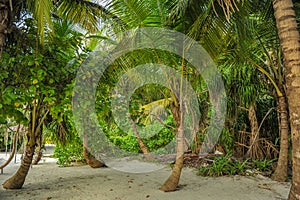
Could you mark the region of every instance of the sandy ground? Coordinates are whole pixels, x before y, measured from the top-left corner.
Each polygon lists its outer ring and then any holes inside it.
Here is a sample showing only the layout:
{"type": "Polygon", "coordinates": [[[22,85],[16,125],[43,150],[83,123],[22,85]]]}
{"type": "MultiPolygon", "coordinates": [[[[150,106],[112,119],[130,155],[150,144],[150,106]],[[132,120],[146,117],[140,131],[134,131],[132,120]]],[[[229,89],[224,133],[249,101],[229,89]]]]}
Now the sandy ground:
{"type": "MultiPolygon", "coordinates": [[[[278,183],[264,177],[243,177],[239,176],[227,177],[211,178],[197,176],[195,170],[186,168],[183,171],[178,191],[168,193],[164,193],[158,189],[169,175],[172,170],[168,167],[153,172],[136,174],[134,173],[126,173],[109,168],[93,169],[87,166],[60,167],[56,165],[55,159],[43,158],[40,164],[32,167],[27,177],[23,188],[19,190],[4,190],[1,186],[0,193],[0,199],[3,200],[9,199],[14,200],[31,200],[60,199],[64,200],[69,199],[78,199],[86,200],[90,199],[107,200],[151,200],[180,200],[194,200],[198,199],[207,200],[266,200],[287,199],[290,183],[278,183]]],[[[19,165],[19,161],[9,165],[0,176],[0,182],[1,184],[17,170],[19,165]]]]}

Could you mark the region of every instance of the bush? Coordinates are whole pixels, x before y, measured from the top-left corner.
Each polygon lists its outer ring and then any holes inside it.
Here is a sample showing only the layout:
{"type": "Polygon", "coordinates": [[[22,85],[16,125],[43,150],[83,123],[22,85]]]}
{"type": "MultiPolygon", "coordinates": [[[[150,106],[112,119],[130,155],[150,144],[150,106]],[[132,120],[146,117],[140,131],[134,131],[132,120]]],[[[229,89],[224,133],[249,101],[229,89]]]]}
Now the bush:
{"type": "MultiPolygon", "coordinates": [[[[112,143],[121,148],[122,150],[136,153],[141,152],[136,136],[134,134],[132,129],[130,129],[128,134],[123,132],[123,131],[118,128],[115,128],[110,130],[106,130],[106,135],[112,143]]],[[[161,129],[159,133],[157,133],[150,137],[142,138],[143,141],[148,148],[150,152],[155,152],[159,149],[164,147],[174,139],[175,135],[174,131],[169,128],[165,127],[161,129]]],[[[165,122],[168,126],[174,126],[173,120],[172,116],[169,116],[165,122]]],[[[153,129],[153,133],[155,133],[156,129],[153,129]]]]}
{"type": "Polygon", "coordinates": [[[242,161],[232,159],[230,155],[225,156],[215,157],[213,161],[212,159],[212,163],[207,166],[200,167],[198,170],[198,175],[207,176],[214,176],[233,175],[245,175],[246,171],[246,170],[250,168],[247,164],[248,160],[242,161]]]}
{"type": "Polygon", "coordinates": [[[80,138],[78,136],[77,138],[64,145],[59,144],[55,146],[54,157],[58,158],[57,164],[64,167],[68,166],[73,162],[85,162],[85,159],[83,155],[83,144],[80,138]]]}
{"type": "Polygon", "coordinates": [[[272,164],[275,160],[269,160],[265,159],[264,161],[259,161],[257,160],[251,161],[248,159],[243,161],[237,160],[231,157],[231,155],[227,155],[225,156],[215,157],[210,160],[211,163],[205,166],[203,166],[198,169],[198,175],[205,176],[213,176],[234,175],[250,175],[255,173],[256,172],[260,172],[264,175],[268,175],[267,176],[271,175],[273,169],[272,168],[272,164]]]}

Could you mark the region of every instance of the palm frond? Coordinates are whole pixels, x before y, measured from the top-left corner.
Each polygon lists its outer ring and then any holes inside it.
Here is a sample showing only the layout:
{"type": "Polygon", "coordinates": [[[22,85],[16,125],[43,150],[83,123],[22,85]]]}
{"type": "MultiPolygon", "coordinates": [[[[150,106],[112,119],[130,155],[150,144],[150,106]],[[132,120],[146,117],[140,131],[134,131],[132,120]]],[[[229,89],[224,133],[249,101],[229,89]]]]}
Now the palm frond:
{"type": "Polygon", "coordinates": [[[103,3],[99,2],[99,3],[83,0],[78,0],[74,1],[70,0],[59,0],[61,1],[57,1],[55,5],[57,14],[64,19],[65,19],[79,25],[90,32],[96,32],[100,27],[100,22],[104,20],[111,20],[115,23],[120,25],[118,26],[126,26],[126,24],[117,16],[113,14],[107,9],[103,3]]]}
{"type": "Polygon", "coordinates": [[[62,1],[58,1],[56,5],[57,13],[60,17],[78,24],[87,30],[94,32],[98,29],[98,19],[96,16],[95,9],[91,7],[84,1],[76,1],[64,0],[62,1]]]}
{"type": "Polygon", "coordinates": [[[171,99],[173,98],[166,98],[168,99],[163,99],[157,100],[145,105],[141,106],[140,111],[147,115],[151,114],[149,113],[155,114],[159,114],[160,109],[158,109],[158,107],[163,108],[164,108],[168,107],[173,100],[171,99]],[[155,111],[157,111],[157,113],[152,113],[155,111]]]}
{"type": "Polygon", "coordinates": [[[160,99],[152,102],[148,104],[144,105],[140,107],[140,113],[141,111],[143,115],[146,115],[146,117],[143,121],[144,124],[149,124],[156,120],[157,120],[161,123],[163,120],[161,119],[166,117],[166,108],[168,108],[172,102],[173,100],[172,98],[168,98],[166,99],[160,99]]]}
{"type": "Polygon", "coordinates": [[[123,21],[130,27],[142,27],[146,25],[147,24],[156,24],[162,20],[162,12],[164,12],[162,8],[160,3],[155,1],[137,0],[115,0],[117,1],[112,1],[106,6],[108,10],[110,10],[114,15],[119,17],[123,21]]]}
{"type": "MultiPolygon", "coordinates": [[[[226,18],[228,22],[231,16],[235,11],[239,11],[239,9],[238,5],[240,2],[240,0],[217,0],[218,3],[221,7],[226,17],[226,18]]],[[[242,1],[243,3],[243,0],[242,1]]]]}
{"type": "Polygon", "coordinates": [[[53,4],[51,0],[35,0],[33,1],[28,1],[28,3],[27,5],[29,10],[33,13],[33,17],[35,18],[37,22],[38,32],[41,43],[43,43],[44,39],[45,29],[47,25],[50,29],[51,30],[53,30],[53,23],[51,17],[52,16],[53,4]]]}

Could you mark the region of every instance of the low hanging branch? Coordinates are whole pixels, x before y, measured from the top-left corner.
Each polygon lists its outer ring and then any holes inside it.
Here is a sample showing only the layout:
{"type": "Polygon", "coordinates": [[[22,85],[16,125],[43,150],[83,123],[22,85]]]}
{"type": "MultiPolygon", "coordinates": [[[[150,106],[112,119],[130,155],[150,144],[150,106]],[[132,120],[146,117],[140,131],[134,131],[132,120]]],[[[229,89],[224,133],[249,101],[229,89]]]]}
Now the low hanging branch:
{"type": "Polygon", "coordinates": [[[177,129],[175,128],[174,127],[167,124],[163,122],[163,120],[156,115],[152,114],[150,115],[152,116],[160,123],[166,127],[171,129],[175,131],[177,129]]]}

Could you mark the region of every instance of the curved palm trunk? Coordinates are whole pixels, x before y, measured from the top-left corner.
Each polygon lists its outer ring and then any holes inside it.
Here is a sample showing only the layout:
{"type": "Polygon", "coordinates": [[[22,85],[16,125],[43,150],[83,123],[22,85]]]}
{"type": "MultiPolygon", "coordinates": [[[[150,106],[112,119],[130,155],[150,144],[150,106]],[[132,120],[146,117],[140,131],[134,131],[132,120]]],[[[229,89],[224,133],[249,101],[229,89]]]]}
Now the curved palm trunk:
{"type": "Polygon", "coordinates": [[[273,179],[277,181],[283,182],[286,181],[287,177],[288,161],[288,152],[289,144],[288,140],[289,130],[288,115],[286,99],[285,95],[282,96],[278,98],[278,112],[280,116],[280,150],[279,157],[276,169],[273,175],[273,179]]]}
{"type": "Polygon", "coordinates": [[[28,127],[27,138],[27,143],[25,147],[24,157],[23,158],[20,166],[17,172],[10,178],[3,183],[3,188],[8,189],[18,189],[22,188],[31,165],[34,153],[35,147],[34,132],[32,132],[32,122],[31,120],[28,127]]]}
{"type": "Polygon", "coordinates": [[[184,154],[184,138],[180,136],[183,136],[183,130],[181,127],[179,131],[178,130],[178,135],[176,139],[177,141],[177,155],[175,163],[171,174],[169,177],[160,188],[161,191],[168,192],[174,191],[176,190],[179,183],[180,178],[182,169],[183,168],[184,154]]]}
{"type": "Polygon", "coordinates": [[[87,134],[84,134],[83,141],[83,154],[87,163],[90,167],[95,168],[106,167],[106,165],[102,162],[98,160],[89,152],[88,147],[88,139],[87,134]]]}
{"type": "Polygon", "coordinates": [[[183,112],[180,112],[180,107],[179,105],[175,105],[175,103],[172,103],[171,106],[172,115],[176,125],[178,127],[177,130],[176,142],[177,144],[176,148],[177,154],[175,163],[171,174],[169,177],[159,189],[165,192],[175,191],[177,188],[180,178],[181,175],[181,171],[183,167],[184,156],[185,148],[185,140],[184,135],[183,118],[184,120],[183,112]]]}
{"type": "Polygon", "coordinates": [[[23,159],[21,165],[16,173],[10,178],[3,183],[3,188],[8,189],[21,189],[25,181],[25,179],[27,175],[31,165],[35,147],[30,145],[29,146],[28,142],[25,148],[25,151],[23,159]]]}
{"type": "Polygon", "coordinates": [[[4,48],[6,37],[6,33],[8,28],[9,18],[9,1],[7,0],[0,0],[0,59],[4,48]]]}
{"type": "Polygon", "coordinates": [[[298,30],[295,13],[293,9],[293,4],[292,0],[274,0],[273,3],[274,13],[282,50],[284,58],[285,73],[286,81],[286,92],[288,100],[289,109],[289,113],[292,139],[292,149],[293,171],[292,186],[289,195],[289,200],[299,200],[300,198],[300,141],[300,102],[299,100],[300,94],[300,38],[298,30]]]}

